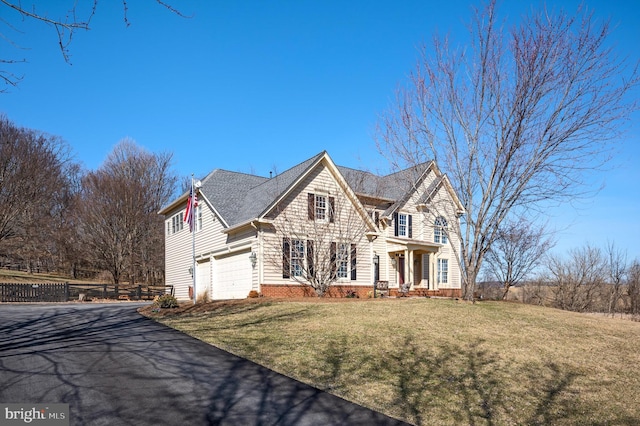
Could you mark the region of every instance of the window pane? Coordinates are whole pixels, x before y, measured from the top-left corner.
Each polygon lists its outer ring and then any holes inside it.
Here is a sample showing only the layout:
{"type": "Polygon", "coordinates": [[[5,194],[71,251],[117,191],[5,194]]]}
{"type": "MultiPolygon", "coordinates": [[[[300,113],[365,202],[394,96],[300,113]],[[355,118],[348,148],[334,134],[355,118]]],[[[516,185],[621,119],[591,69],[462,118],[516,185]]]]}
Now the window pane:
{"type": "Polygon", "coordinates": [[[341,244],[338,246],[337,261],[337,278],[346,278],[348,273],[349,248],[348,244],[341,244]]]}
{"type": "Polygon", "coordinates": [[[448,283],[448,259],[438,259],[438,282],[441,283],[448,283]]]}
{"type": "Polygon", "coordinates": [[[398,229],[398,235],[401,236],[406,236],[407,234],[407,215],[405,214],[399,214],[398,217],[399,224],[398,229]]]}
{"type": "Polygon", "coordinates": [[[304,246],[304,242],[301,240],[293,240],[291,247],[291,264],[292,272],[293,276],[303,276],[304,266],[304,252],[305,254],[304,246]]]}
{"type": "Polygon", "coordinates": [[[445,229],[447,226],[447,222],[445,218],[440,216],[435,219],[434,224],[434,242],[439,243],[446,244],[447,242],[446,230],[445,229]]]}
{"type": "Polygon", "coordinates": [[[320,195],[316,195],[315,204],[315,216],[316,220],[326,220],[326,205],[327,201],[326,200],[326,196],[320,195]]]}

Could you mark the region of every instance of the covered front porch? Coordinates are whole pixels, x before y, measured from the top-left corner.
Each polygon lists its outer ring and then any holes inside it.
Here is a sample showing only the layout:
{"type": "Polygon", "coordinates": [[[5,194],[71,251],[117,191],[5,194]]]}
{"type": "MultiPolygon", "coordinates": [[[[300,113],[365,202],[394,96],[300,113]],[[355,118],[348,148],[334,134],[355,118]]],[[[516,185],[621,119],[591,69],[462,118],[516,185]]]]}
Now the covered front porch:
{"type": "Polygon", "coordinates": [[[390,266],[389,270],[390,292],[395,294],[394,289],[399,293],[417,292],[423,295],[436,295],[438,289],[437,276],[437,272],[435,266],[435,260],[442,245],[428,242],[393,238],[387,241],[387,254],[389,257],[390,266]],[[427,294],[432,291],[434,294],[427,294]]]}

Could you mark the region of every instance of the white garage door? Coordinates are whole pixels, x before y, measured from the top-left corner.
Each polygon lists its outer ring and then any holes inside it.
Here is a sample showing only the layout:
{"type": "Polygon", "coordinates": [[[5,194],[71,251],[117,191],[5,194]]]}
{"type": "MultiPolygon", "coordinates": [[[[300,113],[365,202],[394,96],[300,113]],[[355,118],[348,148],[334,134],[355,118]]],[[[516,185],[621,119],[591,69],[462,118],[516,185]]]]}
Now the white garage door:
{"type": "Polygon", "coordinates": [[[251,275],[252,271],[249,256],[250,250],[215,259],[215,275],[212,287],[212,299],[245,299],[252,288],[251,275]]]}

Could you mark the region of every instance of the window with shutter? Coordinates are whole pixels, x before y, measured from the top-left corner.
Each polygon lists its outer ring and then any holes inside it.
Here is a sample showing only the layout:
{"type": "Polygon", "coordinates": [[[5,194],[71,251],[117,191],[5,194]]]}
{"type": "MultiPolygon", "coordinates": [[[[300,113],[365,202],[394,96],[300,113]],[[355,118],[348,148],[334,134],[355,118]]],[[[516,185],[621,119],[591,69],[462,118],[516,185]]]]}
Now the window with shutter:
{"type": "Polygon", "coordinates": [[[308,193],[308,219],[310,220],[325,221],[334,222],[335,198],[320,194],[308,193]]]}
{"type": "Polygon", "coordinates": [[[395,233],[396,236],[405,237],[410,237],[411,233],[411,215],[399,213],[394,215],[396,224],[395,227],[396,232],[395,233]]]}

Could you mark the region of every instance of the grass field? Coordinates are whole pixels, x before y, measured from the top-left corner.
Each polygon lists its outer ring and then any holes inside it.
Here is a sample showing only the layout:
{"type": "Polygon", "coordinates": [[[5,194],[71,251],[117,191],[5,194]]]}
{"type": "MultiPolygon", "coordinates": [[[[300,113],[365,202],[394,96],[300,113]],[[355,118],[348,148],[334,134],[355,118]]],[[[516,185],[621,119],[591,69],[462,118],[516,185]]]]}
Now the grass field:
{"type": "Polygon", "coordinates": [[[267,367],[363,405],[415,424],[443,424],[504,425],[508,424],[575,425],[640,425],[640,323],[513,303],[483,302],[474,304],[443,299],[295,300],[249,299],[245,301],[188,305],[171,315],[167,310],[155,314],[147,307],[147,314],[170,326],[267,367]]]}

